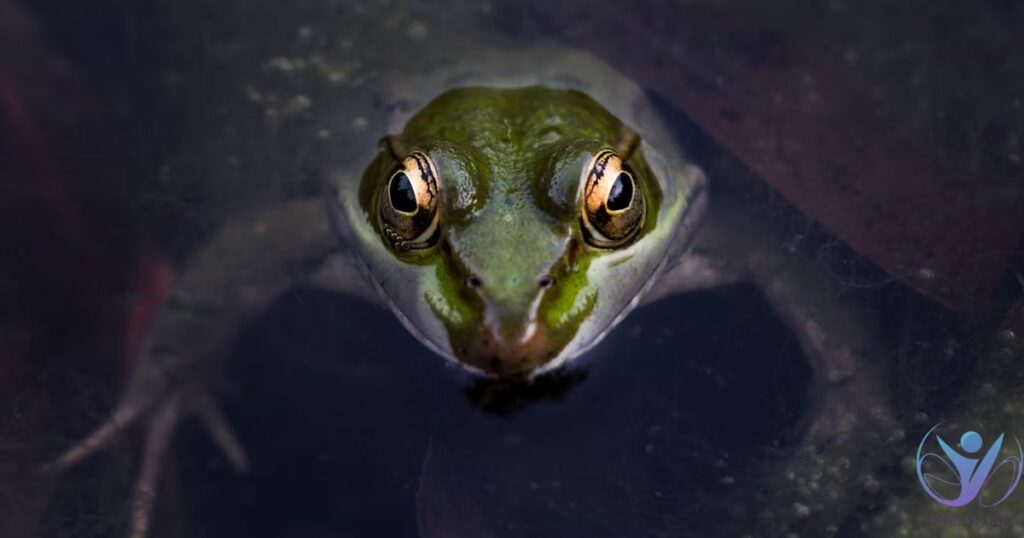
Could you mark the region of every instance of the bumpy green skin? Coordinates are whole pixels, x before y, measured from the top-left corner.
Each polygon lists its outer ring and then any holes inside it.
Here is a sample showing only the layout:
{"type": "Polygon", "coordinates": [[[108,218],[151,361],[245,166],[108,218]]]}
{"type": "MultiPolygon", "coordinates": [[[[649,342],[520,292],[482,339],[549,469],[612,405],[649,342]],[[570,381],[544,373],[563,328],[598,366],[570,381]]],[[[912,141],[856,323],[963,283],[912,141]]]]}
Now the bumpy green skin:
{"type": "MultiPolygon", "coordinates": [[[[582,322],[594,315],[600,294],[611,285],[635,297],[653,271],[631,280],[598,283],[588,271],[595,259],[623,254],[622,250],[597,249],[585,243],[579,223],[581,173],[597,150],[632,146],[621,155],[634,172],[647,209],[644,225],[631,247],[641,248],[615,261],[621,265],[649,250],[652,256],[664,255],[664,248],[643,249],[657,223],[663,190],[636,142],[636,134],[588,96],[576,91],[533,86],[514,89],[466,88],[451,90],[439,96],[409,120],[402,133],[389,138],[365,172],[359,191],[359,205],[378,236],[376,240],[393,258],[380,263],[422,267],[414,278],[427,279],[419,288],[430,311],[443,323],[454,358],[473,369],[497,375],[518,375],[532,372],[554,360],[577,335],[582,322]],[[393,250],[381,234],[377,211],[388,180],[405,154],[414,149],[428,154],[436,165],[441,184],[441,238],[434,247],[418,250],[393,250]],[[556,285],[545,288],[537,284],[542,277],[554,276],[556,285]],[[481,279],[479,290],[465,285],[470,274],[481,279]]],[[[391,266],[375,267],[371,256],[371,275],[395,273],[391,266]]],[[[388,282],[380,282],[387,296],[397,303],[402,293],[390,293],[388,282]]],[[[408,318],[416,305],[397,304],[408,318]]],[[[617,312],[609,312],[606,326],[612,323],[617,312]]]]}

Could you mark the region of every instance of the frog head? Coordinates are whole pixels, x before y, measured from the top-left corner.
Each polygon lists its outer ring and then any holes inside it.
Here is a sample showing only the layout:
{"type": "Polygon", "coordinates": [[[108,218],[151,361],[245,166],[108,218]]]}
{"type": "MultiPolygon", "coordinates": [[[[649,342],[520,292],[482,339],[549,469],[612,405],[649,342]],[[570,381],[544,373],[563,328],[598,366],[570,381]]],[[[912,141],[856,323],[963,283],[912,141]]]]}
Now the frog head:
{"type": "Polygon", "coordinates": [[[378,154],[365,170],[355,199],[344,211],[358,214],[355,235],[372,281],[407,328],[430,348],[473,371],[499,377],[528,376],[554,368],[596,344],[636,303],[676,245],[684,244],[692,232],[696,197],[704,181],[698,171],[672,170],[651,158],[652,151],[634,131],[589,97],[578,91],[533,86],[510,89],[472,87],[450,90],[435,98],[408,121],[401,133],[382,139],[378,154]]]}

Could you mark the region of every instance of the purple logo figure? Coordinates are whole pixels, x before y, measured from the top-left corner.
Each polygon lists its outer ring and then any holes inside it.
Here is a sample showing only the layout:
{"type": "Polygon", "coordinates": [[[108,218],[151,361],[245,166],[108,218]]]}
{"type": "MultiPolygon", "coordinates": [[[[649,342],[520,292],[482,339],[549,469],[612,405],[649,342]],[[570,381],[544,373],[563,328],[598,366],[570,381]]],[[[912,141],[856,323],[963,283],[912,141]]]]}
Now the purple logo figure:
{"type": "Polygon", "coordinates": [[[990,478],[1000,475],[1000,471],[1005,465],[1008,473],[1009,485],[1001,497],[994,502],[987,504],[979,498],[979,504],[984,507],[993,507],[1000,504],[1015,490],[1022,476],[1024,457],[1024,449],[1015,435],[1016,451],[1008,444],[1006,448],[1012,453],[998,461],[1004,448],[1005,434],[1000,434],[984,454],[979,453],[984,445],[983,437],[975,431],[967,431],[961,436],[958,449],[950,445],[936,433],[934,437],[944,456],[933,452],[925,452],[925,445],[942,423],[938,423],[924,436],[918,448],[916,464],[917,475],[924,490],[934,500],[948,507],[962,507],[974,501],[988,485],[990,478]],[[943,472],[941,476],[924,471],[925,463],[931,459],[941,463],[949,473],[943,472]],[[936,491],[937,482],[943,490],[954,490],[959,487],[959,492],[955,497],[949,498],[936,491]]]}

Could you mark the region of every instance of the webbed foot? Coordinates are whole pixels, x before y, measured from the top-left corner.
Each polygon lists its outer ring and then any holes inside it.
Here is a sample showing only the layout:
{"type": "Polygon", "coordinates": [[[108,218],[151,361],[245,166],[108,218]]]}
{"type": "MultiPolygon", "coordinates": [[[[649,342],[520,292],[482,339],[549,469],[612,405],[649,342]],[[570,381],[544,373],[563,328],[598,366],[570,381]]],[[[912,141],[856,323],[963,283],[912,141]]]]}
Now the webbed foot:
{"type": "Polygon", "coordinates": [[[44,472],[58,473],[75,466],[115,440],[130,428],[138,425],[144,430],[145,440],[139,473],[132,496],[129,532],[129,538],[147,538],[162,472],[176,429],[183,418],[190,414],[196,414],[237,473],[248,470],[248,457],[216,403],[206,390],[196,386],[164,387],[149,393],[137,390],[129,393],[118,405],[110,419],[95,429],[91,434],[44,467],[44,472]]]}

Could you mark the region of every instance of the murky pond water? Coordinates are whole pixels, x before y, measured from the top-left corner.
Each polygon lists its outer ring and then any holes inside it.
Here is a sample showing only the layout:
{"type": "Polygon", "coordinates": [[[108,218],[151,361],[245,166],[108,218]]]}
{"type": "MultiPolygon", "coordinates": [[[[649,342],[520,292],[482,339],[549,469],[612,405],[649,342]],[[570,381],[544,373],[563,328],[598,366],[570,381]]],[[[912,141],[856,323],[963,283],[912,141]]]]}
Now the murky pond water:
{"type": "MultiPolygon", "coordinates": [[[[393,313],[358,298],[305,286],[287,291],[239,325],[213,389],[249,458],[250,471],[238,475],[198,420],[185,420],[166,457],[151,536],[341,537],[1024,536],[1022,491],[990,509],[976,501],[958,509],[932,500],[917,452],[933,425],[949,440],[971,429],[991,439],[1024,435],[1021,362],[1024,213],[1024,50],[1013,35],[1024,15],[1013,3],[811,3],[646,1],[633,5],[456,0],[442,3],[378,1],[69,3],[0,1],[0,164],[4,256],[0,284],[0,536],[125,537],[144,438],[133,428],[97,454],[57,476],[37,470],[109,417],[158,305],[219,228],[239,214],[276,202],[315,199],[339,176],[366,168],[365,154],[396,129],[388,117],[414,112],[421,81],[480,71],[481,51],[546,46],[587,50],[640,84],[674,141],[709,176],[711,200],[733,200],[780,240],[773,249],[800,260],[819,294],[854,307],[873,329],[854,353],[870,355],[884,409],[852,406],[879,426],[832,430],[819,389],[823,377],[772,292],[742,283],[675,296],[638,309],[578,360],[528,383],[480,379],[448,365],[406,331],[393,313]]],[[[1021,462],[995,448],[1008,465],[993,468],[989,490],[1012,491],[1021,462]]]]}

